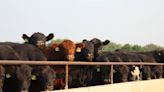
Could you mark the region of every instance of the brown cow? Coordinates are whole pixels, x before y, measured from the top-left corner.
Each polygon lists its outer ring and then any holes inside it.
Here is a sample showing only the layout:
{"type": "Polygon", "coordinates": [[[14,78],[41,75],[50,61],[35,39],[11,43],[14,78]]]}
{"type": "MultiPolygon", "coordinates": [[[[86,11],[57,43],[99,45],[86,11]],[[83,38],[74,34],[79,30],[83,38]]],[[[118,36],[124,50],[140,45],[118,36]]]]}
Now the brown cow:
{"type": "MultiPolygon", "coordinates": [[[[75,56],[75,51],[81,51],[81,48],[84,47],[83,44],[79,43],[80,44],[75,44],[73,41],[69,40],[64,40],[63,42],[59,43],[53,43],[49,46],[51,47],[49,47],[42,49],[47,58],[48,61],[73,61],[75,57],[74,54],[75,56]]],[[[54,80],[54,88],[57,89],[63,89],[65,86],[65,69],[64,71],[65,67],[63,66],[57,66],[53,67],[57,75],[56,76],[56,80],[54,80]]]]}

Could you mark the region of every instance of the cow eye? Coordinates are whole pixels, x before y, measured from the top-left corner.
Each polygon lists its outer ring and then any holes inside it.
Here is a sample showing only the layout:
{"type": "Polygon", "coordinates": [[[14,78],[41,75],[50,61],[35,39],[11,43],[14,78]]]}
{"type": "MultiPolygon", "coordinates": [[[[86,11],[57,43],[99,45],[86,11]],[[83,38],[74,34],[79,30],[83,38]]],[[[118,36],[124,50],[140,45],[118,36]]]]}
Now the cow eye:
{"type": "Polygon", "coordinates": [[[79,46],[76,50],[76,52],[81,52],[81,48],[79,46]]]}
{"type": "Polygon", "coordinates": [[[57,47],[56,46],[55,51],[60,51],[60,49],[61,48],[57,47]]]}

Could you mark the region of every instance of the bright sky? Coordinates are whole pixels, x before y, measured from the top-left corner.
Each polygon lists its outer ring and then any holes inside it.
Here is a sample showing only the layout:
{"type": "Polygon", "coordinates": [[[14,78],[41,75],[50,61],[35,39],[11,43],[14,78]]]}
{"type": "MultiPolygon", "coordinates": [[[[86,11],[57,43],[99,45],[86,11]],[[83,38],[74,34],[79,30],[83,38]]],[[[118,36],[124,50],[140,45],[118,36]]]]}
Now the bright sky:
{"type": "Polygon", "coordinates": [[[23,33],[30,35],[35,32],[41,32],[47,35],[50,33],[54,33],[55,37],[54,39],[60,38],[61,39],[67,38],[76,41],[82,41],[84,38],[89,40],[95,37],[99,38],[103,40],[108,39],[114,42],[124,44],[126,43],[144,45],[150,43],[158,44],[159,45],[164,46],[164,0],[0,0],[0,41],[8,41],[21,42],[23,41],[21,37],[23,33]]]}

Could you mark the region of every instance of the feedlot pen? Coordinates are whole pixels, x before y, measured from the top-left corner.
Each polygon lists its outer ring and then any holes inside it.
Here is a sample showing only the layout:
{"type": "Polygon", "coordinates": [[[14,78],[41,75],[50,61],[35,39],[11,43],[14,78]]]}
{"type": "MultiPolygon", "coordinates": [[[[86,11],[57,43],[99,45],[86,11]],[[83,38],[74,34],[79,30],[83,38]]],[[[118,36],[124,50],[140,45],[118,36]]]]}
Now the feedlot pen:
{"type": "Polygon", "coordinates": [[[65,75],[65,81],[66,85],[64,90],[51,91],[54,92],[101,92],[113,92],[111,91],[120,92],[164,92],[164,79],[158,79],[143,81],[128,82],[124,83],[119,83],[113,84],[113,80],[112,82],[113,76],[113,66],[118,65],[140,65],[142,68],[142,65],[156,65],[163,66],[164,64],[162,63],[152,63],[134,62],[85,62],[81,61],[76,62],[76,61],[71,62],[65,61],[22,61],[14,60],[16,61],[4,60],[0,60],[0,65],[18,65],[22,64],[33,65],[55,65],[64,65],[65,67],[66,74],[65,75]],[[112,84],[103,85],[91,87],[85,87],[70,89],[68,89],[68,82],[69,66],[73,66],[71,65],[77,65],[75,66],[82,65],[89,65],[93,66],[97,65],[101,65],[112,66],[110,67],[111,73],[111,82],[112,84]]]}

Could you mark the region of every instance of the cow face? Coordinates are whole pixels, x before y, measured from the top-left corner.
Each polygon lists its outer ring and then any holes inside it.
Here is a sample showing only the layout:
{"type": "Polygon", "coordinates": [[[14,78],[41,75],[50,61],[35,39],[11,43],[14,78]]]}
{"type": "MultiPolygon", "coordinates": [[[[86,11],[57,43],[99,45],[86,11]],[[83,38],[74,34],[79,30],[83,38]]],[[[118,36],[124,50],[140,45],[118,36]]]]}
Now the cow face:
{"type": "Polygon", "coordinates": [[[26,43],[32,44],[36,46],[41,48],[45,47],[46,43],[45,45],[46,41],[52,40],[51,39],[55,36],[51,33],[47,36],[46,36],[42,33],[37,32],[37,33],[32,34],[31,37],[30,37],[25,34],[22,35],[22,38],[28,42],[26,43]]]}
{"type": "Polygon", "coordinates": [[[162,51],[154,51],[153,53],[155,58],[157,62],[162,63],[164,63],[163,61],[164,59],[164,50],[160,50],[162,51]]]}
{"type": "Polygon", "coordinates": [[[134,66],[129,66],[130,73],[129,76],[128,76],[130,81],[140,80],[141,79],[140,76],[140,70],[138,66],[132,65],[134,66]]]}
{"type": "Polygon", "coordinates": [[[44,70],[43,68],[41,72],[42,73],[38,76],[38,80],[41,82],[41,90],[44,91],[52,91],[54,87],[54,86],[53,82],[56,77],[56,74],[53,69],[48,66],[45,66],[44,70]]]}
{"type": "Polygon", "coordinates": [[[151,79],[151,67],[149,66],[143,66],[141,72],[142,70],[142,80],[147,80],[151,79]]]}
{"type": "Polygon", "coordinates": [[[60,43],[58,47],[59,47],[60,51],[61,52],[63,56],[66,56],[63,58],[66,58],[66,60],[71,61],[73,61],[75,57],[74,58],[75,53],[76,45],[73,41],[69,40],[65,40],[61,43],[60,43]]]}
{"type": "Polygon", "coordinates": [[[15,86],[17,87],[17,91],[15,92],[28,92],[29,87],[31,83],[31,76],[32,78],[31,71],[32,71],[31,67],[30,67],[27,65],[21,65],[21,66],[16,68],[16,75],[15,86]]]}
{"type": "Polygon", "coordinates": [[[102,48],[103,46],[109,44],[111,42],[108,40],[106,40],[103,42],[100,40],[96,38],[94,38],[89,42],[92,42],[94,45],[94,54],[95,56],[99,55],[100,52],[101,54],[102,48]]]}
{"type": "Polygon", "coordinates": [[[107,84],[111,83],[111,72],[110,74],[111,70],[109,66],[101,66],[101,70],[100,71],[97,67],[97,72],[101,72],[101,77],[103,81],[102,80],[103,84],[107,84]]]}
{"type": "Polygon", "coordinates": [[[114,69],[115,71],[113,75],[113,79],[114,83],[125,82],[129,81],[128,80],[129,70],[128,66],[124,65],[116,65],[118,66],[114,66],[114,69]]]}
{"type": "Polygon", "coordinates": [[[93,61],[91,60],[95,57],[93,57],[94,51],[94,45],[89,41],[85,40],[81,43],[83,44],[83,48],[81,48],[80,52],[79,49],[78,51],[79,47],[76,48],[76,52],[75,57],[76,55],[76,60],[81,61],[81,60],[84,61],[93,61]]]}

